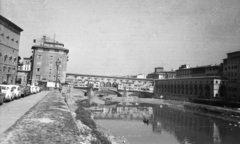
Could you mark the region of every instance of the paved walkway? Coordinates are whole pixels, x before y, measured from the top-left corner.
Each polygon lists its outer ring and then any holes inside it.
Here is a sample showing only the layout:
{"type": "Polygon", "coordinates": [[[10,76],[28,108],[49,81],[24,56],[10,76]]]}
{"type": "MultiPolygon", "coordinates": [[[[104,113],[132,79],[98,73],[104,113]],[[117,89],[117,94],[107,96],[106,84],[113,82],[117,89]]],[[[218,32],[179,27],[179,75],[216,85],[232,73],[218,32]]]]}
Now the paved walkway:
{"type": "Polygon", "coordinates": [[[0,106],[0,135],[10,127],[22,116],[31,108],[44,97],[50,92],[48,91],[45,91],[35,94],[19,99],[17,99],[11,102],[6,103],[2,103],[4,104],[0,106]]]}

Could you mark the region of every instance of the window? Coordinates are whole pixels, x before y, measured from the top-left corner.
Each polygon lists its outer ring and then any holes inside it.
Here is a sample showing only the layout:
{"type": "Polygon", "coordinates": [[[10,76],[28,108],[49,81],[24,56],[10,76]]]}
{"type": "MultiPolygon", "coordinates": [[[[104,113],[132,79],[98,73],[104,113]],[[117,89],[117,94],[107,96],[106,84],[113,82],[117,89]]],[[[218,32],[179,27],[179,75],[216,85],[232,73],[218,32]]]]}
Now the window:
{"type": "Polygon", "coordinates": [[[37,72],[40,72],[40,68],[37,68],[37,72]]]}
{"type": "Polygon", "coordinates": [[[38,59],[42,59],[42,55],[38,55],[38,59]]]}
{"type": "Polygon", "coordinates": [[[13,63],[12,62],[12,56],[10,56],[9,59],[9,64],[13,63]]]}
{"type": "Polygon", "coordinates": [[[14,58],[14,65],[18,65],[17,64],[16,60],[18,59],[14,58]]]}
{"type": "Polygon", "coordinates": [[[6,55],[5,54],[4,61],[4,62],[8,62],[7,61],[8,56],[6,55]]]}
{"type": "Polygon", "coordinates": [[[50,61],[53,60],[53,56],[50,56],[50,61]]]}
{"type": "Polygon", "coordinates": [[[36,75],[36,79],[39,80],[40,80],[40,75],[36,75]]]}
{"type": "Polygon", "coordinates": [[[49,66],[51,69],[52,65],[52,62],[49,62],[49,66]]]}
{"type": "Polygon", "coordinates": [[[41,65],[41,62],[39,61],[37,61],[37,65],[41,65]]]}

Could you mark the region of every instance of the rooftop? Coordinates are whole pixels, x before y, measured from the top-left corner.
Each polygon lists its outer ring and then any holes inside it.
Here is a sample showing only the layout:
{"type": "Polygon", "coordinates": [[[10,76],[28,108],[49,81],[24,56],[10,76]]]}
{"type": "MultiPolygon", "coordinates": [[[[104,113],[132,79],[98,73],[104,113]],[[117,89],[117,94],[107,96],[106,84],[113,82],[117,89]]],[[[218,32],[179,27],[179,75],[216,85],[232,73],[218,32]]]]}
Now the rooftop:
{"type": "Polygon", "coordinates": [[[235,54],[240,53],[240,51],[234,51],[236,52],[227,53],[227,55],[235,54]]]}
{"type": "Polygon", "coordinates": [[[42,45],[35,45],[31,47],[33,48],[32,49],[38,48],[49,49],[62,50],[66,51],[68,54],[69,50],[68,49],[60,47],[54,47],[42,45]]]}
{"type": "Polygon", "coordinates": [[[192,79],[227,79],[219,76],[204,76],[202,77],[189,77],[181,78],[167,79],[157,79],[157,81],[163,81],[166,80],[164,81],[169,80],[179,80],[192,79]]]}
{"type": "Polygon", "coordinates": [[[1,15],[0,16],[0,21],[5,21],[3,22],[9,23],[7,24],[14,28],[19,32],[22,32],[24,30],[12,22],[1,15]]]}
{"type": "Polygon", "coordinates": [[[200,66],[187,68],[175,70],[178,71],[182,71],[188,69],[186,70],[193,69],[202,68],[213,67],[217,67],[221,65],[206,65],[204,66],[200,66]]]}

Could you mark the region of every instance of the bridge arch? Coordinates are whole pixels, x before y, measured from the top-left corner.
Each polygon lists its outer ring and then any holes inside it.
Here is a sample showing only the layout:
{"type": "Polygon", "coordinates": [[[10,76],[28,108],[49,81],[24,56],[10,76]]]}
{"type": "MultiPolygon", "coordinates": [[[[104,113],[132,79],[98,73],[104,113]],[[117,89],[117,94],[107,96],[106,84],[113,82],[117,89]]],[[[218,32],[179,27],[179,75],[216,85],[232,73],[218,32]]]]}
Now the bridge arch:
{"type": "Polygon", "coordinates": [[[105,83],[103,81],[101,82],[100,83],[100,87],[105,87],[105,83]]]}
{"type": "Polygon", "coordinates": [[[184,94],[184,85],[182,85],[181,88],[181,93],[184,94]]]}
{"type": "Polygon", "coordinates": [[[193,87],[190,83],[189,90],[189,94],[192,95],[193,89],[193,87]]]}
{"type": "Polygon", "coordinates": [[[188,94],[188,85],[186,83],[185,90],[185,94],[188,94]]]}
{"type": "Polygon", "coordinates": [[[201,84],[199,87],[199,96],[202,97],[203,95],[203,86],[201,84]]]}
{"type": "Polygon", "coordinates": [[[178,86],[174,85],[174,93],[177,93],[177,87],[178,86]]]}
{"type": "Polygon", "coordinates": [[[111,87],[111,83],[110,82],[106,82],[106,86],[105,84],[106,87],[111,87]]]}
{"type": "Polygon", "coordinates": [[[118,84],[115,82],[113,82],[112,85],[112,87],[117,88],[118,88],[118,84]]]}
{"type": "Polygon", "coordinates": [[[198,94],[198,90],[197,85],[194,85],[194,89],[193,92],[194,90],[194,95],[197,95],[198,94]]]}
{"type": "Polygon", "coordinates": [[[177,87],[178,91],[179,92],[176,92],[180,94],[181,88],[180,90],[180,85],[179,84],[177,85],[178,89],[177,87]]]}
{"type": "Polygon", "coordinates": [[[209,85],[205,85],[204,90],[205,94],[204,95],[205,98],[210,98],[211,95],[210,90],[210,86],[209,85]]]}

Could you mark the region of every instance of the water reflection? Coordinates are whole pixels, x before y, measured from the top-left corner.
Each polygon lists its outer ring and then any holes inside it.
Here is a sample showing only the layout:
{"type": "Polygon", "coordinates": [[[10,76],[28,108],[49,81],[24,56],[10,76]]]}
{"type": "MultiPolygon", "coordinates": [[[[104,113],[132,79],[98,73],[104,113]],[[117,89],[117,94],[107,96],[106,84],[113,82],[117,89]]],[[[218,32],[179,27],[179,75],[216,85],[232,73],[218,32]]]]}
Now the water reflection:
{"type": "Polygon", "coordinates": [[[183,111],[179,110],[165,106],[162,107],[156,106],[154,108],[153,120],[154,118],[153,128],[153,132],[156,132],[161,134],[163,130],[164,131],[167,132],[175,136],[177,140],[181,143],[188,143],[207,144],[205,143],[222,144],[224,143],[229,144],[238,144],[240,140],[239,133],[240,133],[240,129],[238,125],[237,124],[231,125],[230,126],[228,121],[227,121],[211,117],[204,116],[196,113],[197,112],[183,111]]]}
{"type": "Polygon", "coordinates": [[[119,103],[119,104],[108,106],[103,106],[91,107],[91,110],[94,114],[94,118],[97,119],[129,119],[129,120],[133,119],[137,119],[142,120],[145,118],[149,119],[152,117],[153,113],[153,108],[152,106],[142,105],[135,105],[133,104],[123,105],[119,103]]]}
{"type": "MultiPolygon", "coordinates": [[[[94,115],[95,119],[115,119],[122,120],[120,119],[135,120],[141,120],[141,121],[145,118],[149,119],[149,123],[152,129],[152,135],[158,134],[160,139],[161,136],[169,138],[169,140],[164,139],[166,142],[175,139],[179,144],[239,144],[240,140],[240,135],[239,137],[240,129],[240,122],[236,123],[221,119],[204,115],[197,112],[177,109],[177,108],[170,107],[163,105],[159,105],[141,104],[137,105],[131,104],[124,105],[120,104],[115,104],[117,105],[94,107],[91,108],[94,115]],[[168,136],[168,135],[173,136],[170,138],[168,136]]],[[[137,121],[131,121],[134,123],[137,121]]],[[[115,122],[114,125],[118,125],[115,122]]],[[[113,124],[113,122],[110,123],[113,124]]],[[[131,127],[131,125],[128,126],[131,127]]]]}

